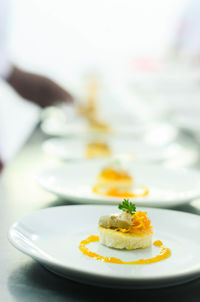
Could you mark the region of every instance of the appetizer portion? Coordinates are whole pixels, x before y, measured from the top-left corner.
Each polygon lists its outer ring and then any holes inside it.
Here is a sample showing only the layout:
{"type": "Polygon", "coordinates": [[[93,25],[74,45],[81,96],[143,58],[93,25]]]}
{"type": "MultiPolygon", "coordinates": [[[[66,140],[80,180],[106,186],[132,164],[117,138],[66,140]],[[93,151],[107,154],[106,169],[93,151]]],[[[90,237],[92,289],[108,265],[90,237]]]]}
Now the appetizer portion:
{"type": "Polygon", "coordinates": [[[98,181],[99,187],[101,187],[103,189],[113,189],[113,188],[117,189],[121,191],[131,190],[133,186],[133,180],[132,176],[128,174],[128,172],[120,167],[116,167],[108,166],[103,169],[98,176],[98,181]]]}
{"type": "Polygon", "coordinates": [[[91,142],[86,146],[85,155],[88,158],[104,157],[108,157],[111,156],[111,150],[108,144],[104,142],[96,141],[92,142],[91,142]]]}
{"type": "Polygon", "coordinates": [[[98,101],[99,97],[99,87],[97,79],[93,78],[91,78],[88,83],[86,101],[82,104],[81,104],[77,107],[77,111],[78,115],[79,115],[87,121],[89,129],[90,130],[94,132],[101,133],[112,133],[112,130],[110,126],[99,117],[98,101]]]}
{"type": "Polygon", "coordinates": [[[85,102],[83,104],[79,104],[79,105],[77,108],[77,112],[79,115],[87,120],[94,119],[97,117],[98,113],[98,109],[97,107],[99,90],[98,87],[98,83],[96,79],[94,78],[90,78],[87,84],[87,93],[85,102]]]}
{"type": "MultiPolygon", "coordinates": [[[[95,235],[91,235],[85,239],[82,240],[79,245],[79,250],[86,256],[100,261],[114,264],[127,265],[139,265],[150,264],[158,262],[166,259],[171,256],[171,252],[169,248],[163,245],[162,241],[158,240],[154,241],[153,245],[161,249],[158,255],[152,256],[152,249],[149,249],[150,258],[135,260],[124,261],[118,258],[110,256],[103,256],[95,252],[93,246],[93,250],[91,250],[86,246],[91,243],[99,242],[107,247],[112,248],[120,249],[122,254],[124,249],[131,250],[150,247],[152,243],[152,238],[153,232],[150,220],[147,216],[147,213],[142,211],[136,211],[136,208],[134,204],[125,199],[122,203],[118,206],[122,213],[113,214],[109,215],[101,216],[99,220],[99,228],[100,236],[95,235]]],[[[112,250],[110,250],[108,254],[112,254],[112,250]]],[[[98,246],[96,248],[98,251],[98,246]]]]}
{"type": "Polygon", "coordinates": [[[102,133],[112,133],[112,130],[110,126],[109,125],[98,118],[92,118],[88,119],[89,128],[94,131],[102,133]]]}
{"type": "Polygon", "coordinates": [[[100,194],[101,193],[108,193],[114,189],[120,192],[128,191],[132,189],[133,185],[133,179],[131,175],[129,175],[128,171],[123,168],[122,168],[121,164],[116,163],[112,163],[102,169],[97,178],[97,183],[96,187],[98,188],[100,194]]]}
{"type": "Polygon", "coordinates": [[[149,191],[147,188],[143,188],[138,191],[140,192],[133,192],[133,178],[128,172],[126,169],[122,168],[121,164],[117,164],[115,163],[109,165],[102,170],[99,174],[97,178],[97,184],[93,186],[92,191],[96,194],[113,197],[143,197],[148,195],[149,191]]]}
{"type": "Polygon", "coordinates": [[[152,242],[152,238],[153,232],[150,219],[147,217],[147,213],[142,211],[136,211],[136,206],[128,200],[124,198],[124,201],[119,205],[119,209],[123,212],[102,216],[100,217],[99,222],[100,243],[109,247],[120,249],[125,249],[129,250],[141,248],[145,248],[151,246],[152,242]]]}

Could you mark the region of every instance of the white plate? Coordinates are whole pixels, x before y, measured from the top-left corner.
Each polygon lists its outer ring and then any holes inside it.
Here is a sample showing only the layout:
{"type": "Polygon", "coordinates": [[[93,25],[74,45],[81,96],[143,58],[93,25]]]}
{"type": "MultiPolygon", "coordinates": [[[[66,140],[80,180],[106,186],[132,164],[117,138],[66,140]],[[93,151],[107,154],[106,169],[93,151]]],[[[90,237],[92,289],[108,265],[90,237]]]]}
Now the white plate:
{"type": "Polygon", "coordinates": [[[71,121],[67,123],[66,122],[62,120],[58,120],[54,118],[49,118],[51,119],[44,120],[41,125],[41,128],[44,133],[49,135],[58,136],[78,135],[88,134],[89,130],[87,127],[86,123],[82,121],[71,121]]]}
{"type": "MultiPolygon", "coordinates": [[[[80,135],[86,135],[98,132],[90,129],[85,121],[80,119],[81,120],[75,119],[77,120],[67,122],[62,120],[63,119],[58,119],[53,117],[43,121],[41,125],[41,130],[42,128],[43,132],[49,135],[58,136],[80,135]]],[[[112,129],[112,134],[117,135],[137,135],[143,133],[147,130],[149,126],[152,126],[152,124],[131,122],[133,123],[129,124],[131,123],[124,124],[126,123],[119,123],[116,125],[112,124],[110,125],[112,129]]]]}
{"type": "MultiPolygon", "coordinates": [[[[109,287],[134,288],[156,288],[169,286],[183,283],[197,278],[200,274],[200,239],[199,235],[200,225],[200,217],[196,215],[175,211],[156,209],[146,209],[154,227],[154,231],[153,240],[161,240],[171,251],[171,257],[160,262],[146,265],[122,265],[106,263],[92,259],[82,254],[78,248],[80,241],[92,234],[98,234],[97,226],[98,220],[101,215],[108,214],[116,211],[116,207],[104,206],[85,206],[64,206],[51,208],[39,211],[23,218],[17,222],[10,228],[9,237],[10,242],[18,249],[34,258],[51,271],[57,274],[79,282],[109,287]]],[[[117,257],[126,261],[136,260],[143,258],[149,258],[159,253],[159,249],[153,246],[146,249],[140,249],[133,251],[116,250],[103,246],[96,242],[87,247],[91,250],[105,256],[117,257]]]]}
{"type": "Polygon", "coordinates": [[[148,130],[144,136],[144,141],[147,143],[159,146],[165,146],[174,141],[177,137],[179,132],[177,128],[167,123],[158,123],[148,130]]]}
{"type": "MultiPolygon", "coordinates": [[[[110,148],[113,156],[127,155],[127,157],[135,160],[148,161],[160,161],[164,160],[180,155],[184,148],[177,144],[172,144],[168,146],[158,146],[145,143],[132,138],[128,139],[118,138],[119,139],[109,138],[111,139],[105,140],[110,148]]],[[[81,139],[77,139],[69,138],[71,139],[59,138],[54,138],[46,141],[43,145],[43,149],[48,153],[56,156],[62,159],[67,160],[76,160],[85,159],[85,151],[88,143],[93,140],[81,139]]]]}
{"type": "Polygon", "coordinates": [[[181,129],[189,131],[196,135],[200,135],[200,122],[199,117],[200,111],[200,107],[198,103],[192,104],[194,103],[190,103],[190,104],[183,106],[183,105],[179,107],[173,109],[171,113],[171,117],[173,122],[175,123],[177,127],[181,128],[181,129]]]}
{"type": "MultiPolygon", "coordinates": [[[[178,133],[177,129],[169,124],[160,122],[156,123],[152,123],[151,121],[146,122],[142,121],[137,121],[133,119],[132,121],[126,121],[126,119],[122,119],[116,120],[110,117],[110,119],[107,123],[111,126],[112,130],[112,135],[120,135],[135,136],[140,135],[145,133],[145,138],[148,142],[150,141],[157,142],[161,144],[169,143],[175,139],[178,133]]],[[[51,136],[85,136],[97,133],[89,128],[86,122],[82,119],[75,118],[66,120],[67,119],[62,116],[58,114],[45,119],[41,122],[41,128],[44,133],[51,136]]]]}
{"type": "MultiPolygon", "coordinates": [[[[128,169],[130,174],[134,177],[135,187],[146,186],[150,192],[148,196],[135,199],[136,204],[145,206],[166,207],[171,207],[185,203],[192,199],[200,196],[200,173],[192,170],[165,168],[161,166],[138,164],[132,162],[128,162],[128,169]]],[[[121,198],[105,197],[92,193],[92,187],[96,182],[97,176],[101,170],[108,162],[104,160],[92,160],[94,161],[71,162],[52,168],[46,170],[41,173],[38,178],[39,184],[45,189],[69,201],[82,203],[115,204],[122,200],[121,198]]]]}

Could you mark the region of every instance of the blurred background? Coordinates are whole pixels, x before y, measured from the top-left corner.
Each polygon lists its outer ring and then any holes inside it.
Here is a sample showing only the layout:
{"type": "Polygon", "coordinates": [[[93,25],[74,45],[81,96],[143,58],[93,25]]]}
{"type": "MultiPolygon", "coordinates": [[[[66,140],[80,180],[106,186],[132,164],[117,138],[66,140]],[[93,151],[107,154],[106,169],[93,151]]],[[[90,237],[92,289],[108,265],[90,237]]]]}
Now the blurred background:
{"type": "Polygon", "coordinates": [[[42,0],[12,0],[9,47],[11,58],[23,67],[50,75],[72,89],[78,87],[85,73],[92,71],[99,72],[110,81],[116,80],[125,81],[138,69],[142,68],[148,71],[157,71],[162,60],[170,57],[172,49],[175,43],[176,36],[187,7],[191,1],[185,0],[172,0],[162,3],[158,0],[142,1],[123,0],[97,1],[87,0],[83,1],[77,0],[42,0]]]}
{"type": "MultiPolygon", "coordinates": [[[[200,66],[200,1],[188,0],[169,0],[164,2],[157,0],[142,1],[125,0],[100,0],[42,0],[13,0],[9,2],[7,24],[7,51],[9,60],[22,69],[48,76],[64,87],[74,96],[75,100],[81,101],[86,95],[87,78],[92,76],[98,79],[99,91],[99,107],[104,109],[103,115],[108,121],[111,110],[116,117],[124,115],[127,120],[137,120],[141,123],[166,122],[195,136],[197,142],[199,138],[200,124],[199,120],[200,66]]],[[[7,153],[6,158],[11,158],[16,151],[25,141],[41,117],[41,111],[38,106],[31,103],[21,104],[21,98],[11,90],[5,81],[1,81],[1,99],[7,99],[0,104],[1,117],[1,136],[7,141],[3,145],[6,149],[1,153],[7,153]],[[10,122],[16,119],[16,127],[10,122]]],[[[125,122],[122,117],[121,123],[125,122]]]]}

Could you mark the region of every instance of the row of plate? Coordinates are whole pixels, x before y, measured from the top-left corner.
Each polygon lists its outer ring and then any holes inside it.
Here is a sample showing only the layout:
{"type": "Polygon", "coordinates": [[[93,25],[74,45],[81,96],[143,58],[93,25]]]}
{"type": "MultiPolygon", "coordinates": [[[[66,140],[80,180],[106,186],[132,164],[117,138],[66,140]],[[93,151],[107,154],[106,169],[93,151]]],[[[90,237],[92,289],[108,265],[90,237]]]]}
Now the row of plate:
{"type": "MultiPolygon", "coordinates": [[[[148,165],[132,162],[128,162],[129,173],[134,177],[134,187],[137,188],[146,186],[149,190],[149,195],[145,197],[139,197],[134,199],[135,203],[140,206],[157,207],[172,207],[186,203],[200,196],[200,173],[194,170],[178,169],[170,168],[157,165],[148,165]]],[[[122,198],[97,195],[91,191],[96,181],[97,176],[103,167],[107,164],[107,160],[93,160],[89,161],[70,162],[42,171],[38,177],[38,181],[41,186],[48,191],[53,193],[66,200],[77,203],[104,204],[118,204],[122,198]]]]}
{"type": "MultiPolygon", "coordinates": [[[[99,217],[117,211],[117,205],[122,199],[97,195],[92,192],[92,188],[101,169],[108,163],[108,159],[99,159],[85,160],[85,148],[88,142],[87,137],[81,139],[73,138],[57,138],[51,139],[44,143],[43,147],[46,152],[66,161],[53,167],[41,172],[37,179],[40,185],[46,190],[77,205],[57,207],[42,210],[24,217],[11,226],[9,233],[9,240],[19,250],[37,260],[49,270],[57,274],[79,282],[102,286],[117,288],[159,288],[183,283],[198,278],[200,271],[199,257],[200,251],[200,240],[199,236],[200,224],[199,216],[171,210],[148,208],[149,207],[174,207],[188,202],[200,196],[200,173],[194,170],[164,166],[161,162],[173,159],[177,160],[187,155],[194,160],[197,154],[196,150],[186,149],[181,145],[173,142],[177,135],[176,129],[167,125],[152,129],[151,135],[147,135],[145,141],[138,141],[128,138],[108,138],[114,156],[127,164],[129,173],[134,177],[134,187],[147,186],[150,194],[146,197],[134,199],[138,210],[142,210],[141,205],[145,207],[154,229],[153,240],[161,240],[171,249],[171,257],[155,264],[141,265],[121,265],[97,261],[83,255],[78,248],[81,241],[89,235],[98,233],[97,228],[99,217]],[[84,203],[78,206],[77,203],[84,203]]],[[[96,242],[90,245],[93,252],[112,257],[116,257],[128,261],[148,258],[156,255],[157,251],[155,247],[133,251],[127,251],[111,249],[96,242]]],[[[51,123],[43,125],[43,130],[48,132],[48,127],[51,123]]],[[[54,133],[60,129],[54,127],[54,133]]]]}
{"type": "MultiPolygon", "coordinates": [[[[192,171],[183,171],[178,168],[190,166],[198,159],[198,151],[195,145],[185,146],[177,141],[178,133],[178,129],[166,123],[158,123],[150,126],[141,136],[141,131],[135,127],[134,133],[124,136],[98,135],[97,138],[107,143],[112,153],[112,158],[120,160],[128,166],[129,173],[134,177],[135,186],[144,185],[148,187],[150,193],[146,198],[136,198],[137,204],[144,206],[171,207],[185,203],[199,196],[199,189],[198,172],[192,171]],[[135,132],[140,133],[139,139],[135,132]]],[[[78,130],[76,127],[72,129],[66,121],[56,114],[56,115],[44,121],[42,128],[46,134],[55,134],[61,136],[65,130],[65,137],[52,138],[43,143],[43,148],[45,152],[64,161],[61,165],[42,171],[38,178],[40,185],[45,189],[68,201],[82,203],[111,204],[119,202],[120,198],[115,198],[96,195],[91,190],[101,169],[108,163],[108,160],[86,160],[85,151],[88,144],[92,139],[92,135],[77,136],[78,130]],[[75,137],[69,136],[69,131],[72,131],[75,137]],[[64,129],[61,127],[63,122],[65,125],[64,129]],[[62,128],[62,131],[58,130],[62,128]]]]}
{"type": "MultiPolygon", "coordinates": [[[[200,122],[199,117],[200,107],[198,104],[198,98],[197,100],[187,104],[173,105],[170,109],[165,107],[165,115],[163,118],[168,120],[171,124],[160,122],[156,122],[152,120],[146,121],[145,120],[139,121],[138,120],[129,122],[123,120],[115,125],[115,135],[135,135],[143,133],[147,130],[153,133],[149,136],[151,136],[158,133],[158,129],[163,132],[161,138],[163,142],[168,142],[176,138],[177,134],[177,128],[188,131],[195,136],[198,140],[200,136],[200,122]]],[[[83,135],[88,134],[89,130],[85,121],[75,118],[73,110],[70,108],[65,108],[66,114],[70,116],[66,120],[66,115],[62,112],[63,111],[53,107],[49,109],[44,111],[43,116],[43,121],[41,125],[42,131],[48,135],[59,136],[83,135]]]]}

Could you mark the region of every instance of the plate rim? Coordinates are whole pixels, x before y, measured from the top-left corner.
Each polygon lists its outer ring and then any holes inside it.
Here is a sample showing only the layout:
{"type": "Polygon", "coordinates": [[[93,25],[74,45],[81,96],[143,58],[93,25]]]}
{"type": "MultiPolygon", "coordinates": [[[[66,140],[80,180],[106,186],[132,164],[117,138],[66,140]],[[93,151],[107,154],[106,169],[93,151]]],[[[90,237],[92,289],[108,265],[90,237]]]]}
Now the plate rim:
{"type": "MultiPolygon", "coordinates": [[[[42,148],[45,153],[55,157],[65,162],[76,161],[83,161],[87,159],[85,156],[84,152],[79,156],[73,156],[66,153],[66,155],[60,154],[63,152],[52,151],[51,146],[55,145],[58,142],[64,142],[64,143],[68,141],[79,141],[78,137],[74,137],[72,136],[70,137],[52,137],[45,140],[42,144],[42,148]]],[[[163,151],[162,150],[163,155],[157,158],[156,157],[156,156],[149,157],[136,157],[136,162],[141,161],[153,163],[158,163],[167,161],[172,159],[173,155],[169,153],[170,154],[168,154],[163,151]]],[[[181,143],[177,142],[172,142],[170,143],[169,143],[165,146],[160,146],[152,145],[156,150],[156,146],[157,147],[169,152],[170,148],[174,146],[179,149],[179,150],[175,152],[175,156],[180,153],[189,149],[182,145],[181,143]]],[[[119,151],[119,152],[115,150],[112,155],[108,157],[108,160],[112,158],[123,156],[125,153],[129,158],[133,157],[134,159],[134,151],[127,152],[127,153],[119,151]]],[[[123,141],[124,140],[128,141],[131,139],[126,138],[122,138],[112,137],[111,140],[115,141],[119,140],[123,141]]],[[[83,143],[83,147],[87,142],[88,138],[83,139],[82,137],[81,140],[83,143]]],[[[149,143],[147,143],[140,141],[142,147],[142,144],[144,144],[144,149],[146,144],[147,147],[149,143]]],[[[92,158],[89,160],[94,160],[99,158],[92,158]]],[[[104,159],[103,155],[100,159],[104,159]]],[[[151,148],[151,144],[149,144],[150,149],[151,148]]]]}
{"type": "MultiPolygon", "coordinates": [[[[94,159],[88,162],[87,160],[81,161],[71,161],[45,168],[41,171],[40,171],[36,177],[36,180],[41,187],[48,192],[58,196],[63,199],[77,203],[84,203],[90,204],[94,203],[98,204],[109,203],[111,204],[109,205],[116,204],[112,202],[118,198],[111,197],[99,196],[95,197],[95,196],[88,199],[88,197],[77,197],[72,194],[68,194],[66,195],[61,193],[56,190],[50,188],[42,179],[45,174],[53,171],[66,168],[67,169],[69,165],[85,163],[87,162],[90,166],[101,161],[103,166],[107,161],[106,159],[94,159]]],[[[171,199],[163,200],[162,199],[158,200],[152,199],[152,200],[141,198],[135,199],[135,203],[142,206],[149,206],[158,208],[161,207],[173,207],[184,204],[189,203],[193,199],[200,197],[200,186],[199,189],[192,190],[193,193],[188,196],[184,198],[179,197],[178,199],[172,201],[171,199]]],[[[152,163],[147,164],[143,163],[135,162],[130,163],[138,168],[143,168],[141,167],[148,168],[146,167],[153,168],[157,168],[169,171],[174,171],[180,173],[189,173],[199,175],[200,179],[200,173],[198,169],[193,169],[183,168],[163,166],[158,164],[152,163]]]]}
{"type": "MultiPolygon", "coordinates": [[[[199,278],[200,274],[200,263],[196,268],[191,270],[188,272],[177,273],[172,276],[154,277],[141,278],[139,277],[135,278],[132,276],[125,277],[109,276],[103,275],[102,273],[98,274],[91,272],[86,272],[82,269],[75,269],[62,264],[58,261],[49,261],[48,259],[37,256],[32,253],[25,248],[20,245],[20,243],[15,241],[13,234],[16,230],[15,229],[16,224],[20,223],[24,218],[28,218],[30,216],[37,215],[38,212],[52,211],[56,209],[66,208],[85,207],[115,207],[110,205],[106,206],[107,205],[62,205],[64,206],[53,207],[42,209],[28,214],[23,216],[10,226],[7,236],[9,241],[15,248],[39,262],[43,265],[47,267],[55,267],[59,269],[64,269],[65,273],[70,273],[69,279],[77,274],[90,279],[95,277],[95,281],[97,279],[101,281],[108,281],[122,284],[122,288],[130,287],[134,287],[134,284],[131,284],[132,281],[136,286],[143,285],[146,289],[146,283],[151,284],[151,287],[155,285],[154,288],[159,287],[167,287],[173,285],[184,283],[194,279],[199,278]],[[164,286],[163,284],[167,279],[169,285],[164,286]],[[177,280],[177,278],[182,280],[175,284],[173,281],[177,280]]],[[[144,207],[145,210],[149,210],[158,212],[160,211],[171,212],[175,212],[181,215],[200,217],[196,214],[174,210],[158,208],[144,207]]],[[[67,274],[61,274],[64,278],[65,277],[69,278],[67,274]]],[[[59,275],[54,269],[53,272],[59,275]]],[[[72,280],[76,280],[76,278],[72,278],[72,280]]],[[[86,282],[87,284],[90,283],[91,285],[91,282],[86,282]]]]}

